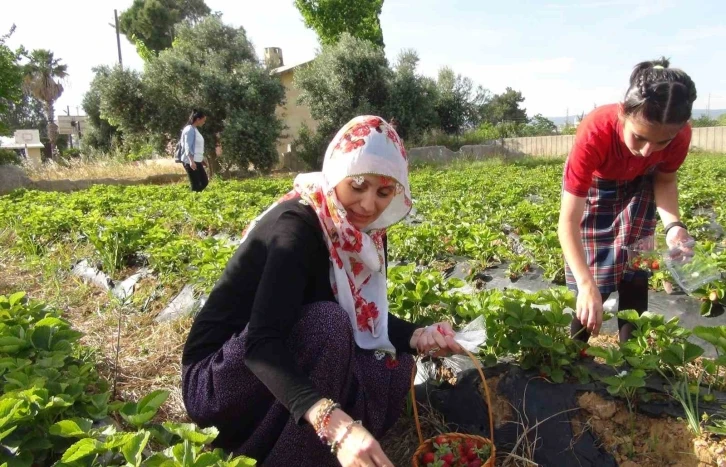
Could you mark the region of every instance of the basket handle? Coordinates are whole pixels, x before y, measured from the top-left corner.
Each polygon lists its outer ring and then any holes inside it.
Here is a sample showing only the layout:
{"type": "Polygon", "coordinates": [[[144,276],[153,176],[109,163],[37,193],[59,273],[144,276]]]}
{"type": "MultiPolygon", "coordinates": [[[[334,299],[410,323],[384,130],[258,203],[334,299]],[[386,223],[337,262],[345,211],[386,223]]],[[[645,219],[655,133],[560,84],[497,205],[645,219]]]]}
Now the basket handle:
{"type": "MultiPolygon", "coordinates": [[[[493,446],[494,444],[494,425],[490,394],[487,382],[479,361],[472,353],[465,349],[464,350],[474,364],[481,377],[484,386],[489,416],[490,438],[493,446]]],[[[413,365],[411,380],[411,394],[412,398],[415,424],[420,445],[424,443],[421,426],[418,413],[414,382],[417,371],[417,364],[413,365]]]]}

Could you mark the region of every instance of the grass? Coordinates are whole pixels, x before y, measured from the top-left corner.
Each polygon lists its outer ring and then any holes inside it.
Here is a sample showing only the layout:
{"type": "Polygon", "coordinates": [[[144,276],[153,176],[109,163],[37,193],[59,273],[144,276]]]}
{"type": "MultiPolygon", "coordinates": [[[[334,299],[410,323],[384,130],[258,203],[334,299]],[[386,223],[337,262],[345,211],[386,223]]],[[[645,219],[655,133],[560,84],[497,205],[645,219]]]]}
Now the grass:
{"type": "Polygon", "coordinates": [[[27,166],[25,170],[29,178],[34,181],[49,180],[80,180],[109,178],[124,179],[138,179],[156,175],[173,174],[185,174],[182,166],[176,163],[170,158],[154,159],[142,161],[131,162],[108,158],[104,159],[90,160],[76,159],[62,163],[48,161],[39,167],[27,166]]]}

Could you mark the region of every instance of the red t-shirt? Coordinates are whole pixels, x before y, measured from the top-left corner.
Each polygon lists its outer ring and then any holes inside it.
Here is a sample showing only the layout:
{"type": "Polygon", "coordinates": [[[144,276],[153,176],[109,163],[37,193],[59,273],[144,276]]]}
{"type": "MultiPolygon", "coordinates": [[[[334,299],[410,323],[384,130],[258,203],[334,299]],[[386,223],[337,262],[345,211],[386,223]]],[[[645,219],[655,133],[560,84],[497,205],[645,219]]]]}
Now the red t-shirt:
{"type": "Polygon", "coordinates": [[[608,180],[632,180],[645,173],[651,167],[657,165],[660,172],[669,173],[675,172],[682,164],[688,152],[691,138],[691,127],[687,124],[664,149],[645,157],[634,156],[623,141],[623,127],[619,118],[620,104],[613,104],[598,107],[585,117],[578,127],[574,145],[565,164],[564,175],[564,189],[575,196],[586,197],[592,182],[593,176],[608,180]]]}

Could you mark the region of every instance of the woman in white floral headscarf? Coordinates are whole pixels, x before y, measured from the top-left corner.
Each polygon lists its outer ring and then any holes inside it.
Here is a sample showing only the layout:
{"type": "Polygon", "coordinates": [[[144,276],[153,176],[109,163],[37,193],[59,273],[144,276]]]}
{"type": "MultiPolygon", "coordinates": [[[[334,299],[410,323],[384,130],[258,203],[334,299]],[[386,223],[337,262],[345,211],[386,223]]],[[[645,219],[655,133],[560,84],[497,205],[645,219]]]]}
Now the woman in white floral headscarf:
{"type": "Polygon", "coordinates": [[[380,117],[362,115],[344,126],[329,145],[321,172],[297,176],[293,190],[256,219],[244,233],[241,246],[231,260],[192,327],[183,355],[183,396],[190,417],[201,426],[215,426],[221,431],[215,445],[239,454],[245,454],[267,465],[323,466],[327,465],[392,466],[376,440],[397,420],[405,400],[413,363],[412,354],[418,352],[439,355],[463,351],[454,340],[450,322],[421,328],[388,314],[386,290],[386,228],[404,219],[411,207],[406,152],[395,130],[380,117]]]}

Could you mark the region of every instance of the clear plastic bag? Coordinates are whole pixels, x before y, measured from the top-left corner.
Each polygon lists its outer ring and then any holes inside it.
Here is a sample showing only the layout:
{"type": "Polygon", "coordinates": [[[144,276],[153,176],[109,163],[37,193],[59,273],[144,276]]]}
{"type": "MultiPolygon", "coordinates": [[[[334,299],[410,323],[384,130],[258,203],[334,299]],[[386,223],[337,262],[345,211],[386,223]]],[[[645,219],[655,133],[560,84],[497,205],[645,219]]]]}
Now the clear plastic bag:
{"type": "Polygon", "coordinates": [[[656,242],[654,236],[650,236],[638,240],[632,244],[623,247],[627,255],[627,267],[632,271],[643,271],[649,273],[660,268],[662,259],[662,254],[656,250],[656,242]]]}
{"type": "Polygon", "coordinates": [[[627,260],[628,268],[632,271],[642,271],[650,273],[663,267],[667,268],[674,281],[684,291],[689,294],[709,283],[721,279],[721,274],[717,263],[706,254],[698,250],[694,241],[679,244],[672,248],[657,248],[655,236],[649,236],[623,248],[627,251],[627,260]]]}
{"type": "Polygon", "coordinates": [[[664,260],[669,272],[677,284],[687,293],[691,293],[707,284],[721,279],[721,273],[717,263],[715,260],[695,247],[695,242],[690,242],[686,244],[681,244],[664,252],[664,260]]]}
{"type": "MultiPolygon", "coordinates": [[[[479,316],[455,334],[454,340],[469,352],[476,353],[478,349],[486,340],[486,324],[483,316],[479,316]]],[[[455,355],[440,359],[443,366],[450,369],[455,375],[464,370],[475,367],[468,356],[464,355],[455,355]]],[[[417,373],[415,379],[415,384],[421,384],[436,377],[436,373],[437,363],[431,360],[418,360],[417,365],[417,373]]]]}

